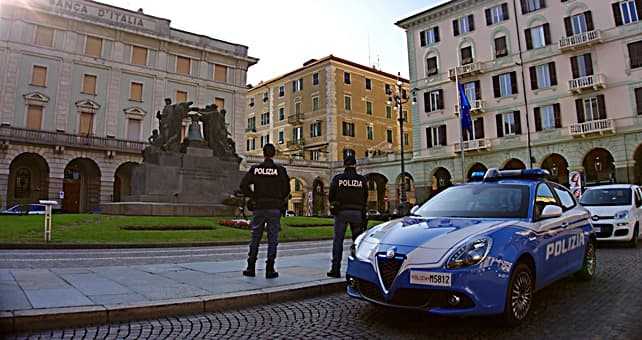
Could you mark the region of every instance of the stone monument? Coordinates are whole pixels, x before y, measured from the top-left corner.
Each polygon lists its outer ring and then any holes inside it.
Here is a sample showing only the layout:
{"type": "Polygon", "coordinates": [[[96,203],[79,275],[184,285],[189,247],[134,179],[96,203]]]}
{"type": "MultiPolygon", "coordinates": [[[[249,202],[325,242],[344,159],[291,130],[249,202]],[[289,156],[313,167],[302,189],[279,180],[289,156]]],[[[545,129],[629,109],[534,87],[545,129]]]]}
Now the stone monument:
{"type": "Polygon", "coordinates": [[[157,112],[156,117],[159,121],[159,131],[155,130],[149,138],[150,145],[143,150],[143,162],[132,170],[131,195],[123,197],[123,202],[106,203],[101,205],[102,213],[122,215],[193,216],[232,216],[237,206],[225,204],[238,188],[238,183],[242,175],[239,169],[240,158],[235,152],[235,146],[225,125],[225,110],[219,111],[214,103],[201,108],[192,107],[192,101],[172,104],[171,99],[167,98],[163,110],[157,112]],[[181,124],[186,117],[190,120],[184,140],[181,144],[181,124]],[[202,127],[205,137],[201,132],[202,127]]]}

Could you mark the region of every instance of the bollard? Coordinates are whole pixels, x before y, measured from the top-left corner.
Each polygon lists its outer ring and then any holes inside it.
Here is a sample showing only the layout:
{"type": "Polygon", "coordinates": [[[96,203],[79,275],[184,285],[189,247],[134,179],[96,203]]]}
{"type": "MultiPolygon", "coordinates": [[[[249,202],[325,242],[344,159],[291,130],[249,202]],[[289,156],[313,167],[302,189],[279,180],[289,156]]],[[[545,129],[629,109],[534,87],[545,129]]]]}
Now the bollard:
{"type": "Polygon", "coordinates": [[[58,202],[54,200],[40,200],[39,203],[45,205],[45,209],[44,232],[44,241],[46,242],[51,240],[52,217],[52,210],[53,206],[58,204],[58,202]]]}

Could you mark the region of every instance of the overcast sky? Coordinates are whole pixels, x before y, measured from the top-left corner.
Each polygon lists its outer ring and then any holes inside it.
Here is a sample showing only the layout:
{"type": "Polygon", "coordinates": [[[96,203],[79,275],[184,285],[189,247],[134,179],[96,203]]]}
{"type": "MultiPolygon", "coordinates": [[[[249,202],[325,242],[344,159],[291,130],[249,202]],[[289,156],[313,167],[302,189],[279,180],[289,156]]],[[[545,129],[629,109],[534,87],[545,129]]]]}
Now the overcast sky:
{"type": "Polygon", "coordinates": [[[171,27],[250,47],[248,55],[259,59],[258,63],[248,70],[248,83],[255,85],[260,81],[273,78],[298,68],[307,60],[321,58],[331,54],[365,65],[375,65],[383,71],[394,74],[400,72],[403,78],[408,78],[407,46],[404,30],[393,23],[448,0],[319,0],[315,1],[299,0],[200,0],[161,1],[156,0],[98,0],[104,3],[135,11],[142,8],[146,14],[171,20],[171,27]]]}

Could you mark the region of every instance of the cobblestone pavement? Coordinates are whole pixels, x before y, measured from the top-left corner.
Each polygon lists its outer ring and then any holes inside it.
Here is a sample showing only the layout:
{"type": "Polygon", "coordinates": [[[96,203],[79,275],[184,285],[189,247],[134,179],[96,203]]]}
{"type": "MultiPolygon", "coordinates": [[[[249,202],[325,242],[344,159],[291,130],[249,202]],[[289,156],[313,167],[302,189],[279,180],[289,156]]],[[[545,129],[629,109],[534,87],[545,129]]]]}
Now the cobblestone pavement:
{"type": "Polygon", "coordinates": [[[642,339],[642,248],[634,249],[611,246],[598,248],[598,274],[592,282],[581,282],[572,278],[564,279],[538,292],[529,319],[519,327],[510,329],[499,327],[494,317],[456,318],[445,318],[417,311],[404,311],[374,306],[367,302],[349,298],[343,292],[309,299],[216,313],[128,322],[34,333],[11,335],[8,339],[71,339],[92,339],[96,338],[115,339],[190,339],[194,338],[239,339],[247,338],[258,339],[385,339],[452,338],[469,339],[484,338],[509,339],[642,339]]]}

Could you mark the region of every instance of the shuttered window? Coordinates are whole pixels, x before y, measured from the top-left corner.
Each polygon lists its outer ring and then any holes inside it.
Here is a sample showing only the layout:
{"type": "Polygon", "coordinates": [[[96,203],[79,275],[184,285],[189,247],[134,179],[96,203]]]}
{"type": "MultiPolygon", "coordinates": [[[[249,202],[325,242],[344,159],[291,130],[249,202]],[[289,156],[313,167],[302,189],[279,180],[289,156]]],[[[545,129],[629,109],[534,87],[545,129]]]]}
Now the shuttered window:
{"type": "Polygon", "coordinates": [[[79,134],[84,135],[89,135],[93,134],[93,113],[87,112],[81,112],[80,115],[79,134]]]}
{"type": "Polygon", "coordinates": [[[506,38],[505,36],[501,36],[494,39],[495,45],[495,57],[502,57],[507,55],[508,53],[507,49],[506,38]]]}
{"type": "Polygon", "coordinates": [[[48,47],[52,47],[53,43],[54,33],[54,29],[48,27],[38,26],[36,27],[35,40],[35,44],[42,46],[48,47]]]}
{"type": "Polygon", "coordinates": [[[227,80],[227,67],[225,66],[216,64],[214,68],[214,80],[217,81],[222,82],[226,82],[227,80]]]}
{"type": "Polygon", "coordinates": [[[635,97],[636,101],[637,113],[638,115],[642,115],[642,88],[636,88],[635,91],[635,97]]]}
{"type": "Polygon", "coordinates": [[[432,75],[436,75],[438,73],[437,64],[437,57],[435,56],[429,58],[427,58],[426,61],[427,72],[426,72],[428,76],[432,75]]]}
{"type": "Polygon", "coordinates": [[[27,114],[26,129],[34,129],[38,130],[42,128],[42,123],[43,107],[34,105],[28,105],[27,114]]]}
{"type": "Polygon", "coordinates": [[[88,94],[96,94],[96,83],[97,77],[94,75],[85,74],[83,78],[83,83],[82,92],[88,94]]]}
{"type": "Polygon", "coordinates": [[[128,119],[127,134],[127,139],[130,140],[136,141],[140,140],[141,120],[135,119],[128,119]]]}
{"type": "Polygon", "coordinates": [[[628,48],[631,67],[632,68],[642,67],[642,41],[632,43],[628,44],[628,48]]]}
{"type": "Polygon", "coordinates": [[[86,40],[85,51],[85,55],[96,57],[101,57],[102,53],[102,39],[97,37],[87,36],[86,40]]]}
{"type": "Polygon", "coordinates": [[[130,100],[135,101],[142,101],[143,84],[141,83],[131,83],[130,92],[130,100]]]}
{"type": "Polygon", "coordinates": [[[217,97],[214,99],[214,103],[217,105],[217,109],[220,111],[224,109],[225,107],[225,99],[223,98],[217,97]]]}
{"type": "Polygon", "coordinates": [[[147,62],[147,57],[148,49],[143,47],[133,46],[132,51],[132,64],[146,66],[147,62]]]}
{"type": "Polygon", "coordinates": [[[39,66],[37,65],[33,67],[31,85],[38,86],[42,86],[42,87],[46,86],[46,80],[47,68],[43,66],[39,66]]]}
{"type": "Polygon", "coordinates": [[[176,73],[188,75],[190,74],[190,59],[186,57],[177,56],[176,61],[176,73]]]}
{"type": "Polygon", "coordinates": [[[187,92],[179,90],[177,90],[176,93],[176,103],[186,102],[187,100],[187,92]]]}

